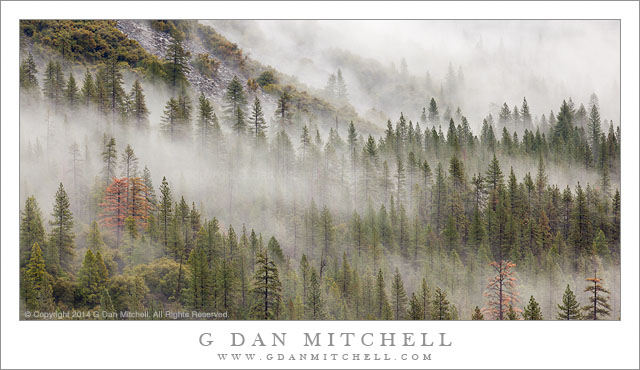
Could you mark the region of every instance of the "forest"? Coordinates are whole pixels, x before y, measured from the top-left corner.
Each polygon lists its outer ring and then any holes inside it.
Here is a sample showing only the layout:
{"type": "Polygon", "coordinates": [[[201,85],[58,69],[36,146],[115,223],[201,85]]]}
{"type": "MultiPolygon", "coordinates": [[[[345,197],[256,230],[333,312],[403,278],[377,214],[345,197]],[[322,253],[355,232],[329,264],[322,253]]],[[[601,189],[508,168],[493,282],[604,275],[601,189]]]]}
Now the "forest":
{"type": "MultiPolygon", "coordinates": [[[[56,21],[22,21],[20,79],[20,280],[21,312],[92,311],[118,312],[189,311],[226,313],[231,320],[620,320],[620,123],[602,118],[598,95],[578,104],[569,97],[550,107],[530,107],[526,97],[512,106],[506,102],[479,122],[469,122],[456,95],[441,91],[419,99],[424,107],[416,112],[399,107],[391,119],[369,122],[355,113],[341,69],[328,74],[325,89],[306,90],[278,72],[242,57],[242,52],[208,26],[152,20],[149,28],[166,39],[161,56],[146,52],[133,40],[106,36],[104,28],[117,34],[114,23],[62,26],[56,21]],[[88,45],[94,33],[123,47],[88,45]],[[186,46],[192,36],[206,52],[191,53],[186,46]],[[193,82],[197,76],[214,87],[208,90],[193,82]]],[[[446,79],[449,92],[464,88],[450,64],[446,79]]]]}

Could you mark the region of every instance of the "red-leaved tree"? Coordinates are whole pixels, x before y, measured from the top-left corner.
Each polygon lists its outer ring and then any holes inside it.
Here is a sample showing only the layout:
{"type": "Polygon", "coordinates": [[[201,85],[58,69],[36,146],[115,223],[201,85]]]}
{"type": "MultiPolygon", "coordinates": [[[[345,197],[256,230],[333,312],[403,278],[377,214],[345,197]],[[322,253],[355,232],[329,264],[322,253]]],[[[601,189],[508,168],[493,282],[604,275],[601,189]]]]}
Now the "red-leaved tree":
{"type": "Polygon", "coordinates": [[[119,178],[112,178],[112,183],[106,188],[103,202],[99,205],[104,209],[100,216],[101,218],[101,223],[116,234],[116,248],[120,245],[121,238],[124,227],[124,221],[128,214],[128,204],[127,200],[128,196],[128,183],[127,178],[117,179],[119,178]]]}
{"type": "Polygon", "coordinates": [[[512,269],[517,265],[509,261],[502,260],[499,262],[494,261],[490,263],[496,272],[495,276],[490,278],[484,294],[487,298],[487,307],[484,308],[484,312],[488,313],[494,320],[503,320],[509,310],[510,305],[517,312],[522,311],[514,305],[519,304],[518,294],[516,287],[516,280],[515,273],[512,269]]]}

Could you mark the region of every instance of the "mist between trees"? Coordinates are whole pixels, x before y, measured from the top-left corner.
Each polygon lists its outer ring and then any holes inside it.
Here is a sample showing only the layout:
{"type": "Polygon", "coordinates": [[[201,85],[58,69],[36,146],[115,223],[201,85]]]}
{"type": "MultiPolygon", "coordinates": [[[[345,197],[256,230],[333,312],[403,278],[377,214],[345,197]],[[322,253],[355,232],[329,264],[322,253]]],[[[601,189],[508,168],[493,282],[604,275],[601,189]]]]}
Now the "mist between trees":
{"type": "MultiPolygon", "coordinates": [[[[398,112],[395,122],[375,122],[387,128],[379,137],[360,133],[353,124],[320,121],[311,113],[298,110],[285,89],[271,105],[236,76],[226,85],[220,105],[190,86],[185,77],[191,63],[187,57],[167,62],[167,72],[176,74],[165,82],[141,81],[111,60],[76,81],[71,70],[55,61],[38,64],[26,55],[21,68],[20,217],[21,306],[29,310],[101,309],[105,311],[187,309],[228,312],[231,319],[620,319],[620,127],[600,120],[597,97],[577,108],[570,98],[544,110],[558,110],[534,123],[526,100],[513,110],[505,103],[498,117],[488,115],[475,133],[461,110],[441,112],[435,99],[424,102],[424,109],[413,116],[398,112]]],[[[334,76],[334,105],[348,104],[340,73],[334,76]]],[[[168,49],[179,55],[180,42],[168,49]]]]}

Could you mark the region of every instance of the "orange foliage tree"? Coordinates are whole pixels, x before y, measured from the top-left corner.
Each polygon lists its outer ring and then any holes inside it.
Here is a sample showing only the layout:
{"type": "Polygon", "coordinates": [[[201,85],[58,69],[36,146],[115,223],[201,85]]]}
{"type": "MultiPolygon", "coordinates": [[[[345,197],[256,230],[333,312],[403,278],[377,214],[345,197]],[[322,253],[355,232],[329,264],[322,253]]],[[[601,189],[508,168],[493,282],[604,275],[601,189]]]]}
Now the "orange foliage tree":
{"type": "Polygon", "coordinates": [[[122,234],[125,227],[125,219],[130,216],[136,221],[137,227],[144,227],[145,225],[149,210],[149,205],[145,196],[146,192],[146,187],[142,179],[136,177],[131,179],[123,178],[113,178],[111,184],[106,188],[104,199],[100,205],[103,209],[101,216],[101,223],[116,234],[116,248],[120,245],[122,234]]]}
{"type": "Polygon", "coordinates": [[[490,265],[495,269],[496,273],[495,277],[490,278],[484,294],[488,298],[487,306],[483,309],[495,320],[503,320],[511,306],[517,312],[522,310],[513,306],[519,302],[518,293],[516,289],[516,280],[515,273],[512,269],[517,265],[509,261],[502,260],[499,262],[491,262],[490,265]]]}

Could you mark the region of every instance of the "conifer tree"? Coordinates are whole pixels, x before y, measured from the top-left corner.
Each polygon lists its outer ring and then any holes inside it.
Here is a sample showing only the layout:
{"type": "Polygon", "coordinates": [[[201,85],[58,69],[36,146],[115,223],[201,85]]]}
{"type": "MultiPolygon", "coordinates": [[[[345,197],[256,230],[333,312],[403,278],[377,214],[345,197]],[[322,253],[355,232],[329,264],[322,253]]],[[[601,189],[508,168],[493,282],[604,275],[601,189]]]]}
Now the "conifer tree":
{"type": "Polygon", "coordinates": [[[34,244],[36,244],[44,246],[45,240],[45,232],[43,224],[41,212],[34,196],[31,196],[26,199],[24,208],[21,212],[20,223],[20,262],[21,266],[25,266],[30,259],[30,254],[34,244]]]}
{"type": "Polygon", "coordinates": [[[71,110],[75,110],[79,103],[80,97],[78,88],[73,73],[70,73],[64,92],[65,101],[67,105],[71,110]]]}
{"type": "Polygon", "coordinates": [[[452,308],[448,299],[447,298],[447,292],[436,287],[434,296],[433,307],[433,311],[432,320],[453,320],[452,312],[452,308]]]}
{"type": "Polygon", "coordinates": [[[89,107],[91,104],[95,103],[96,96],[97,90],[96,92],[96,87],[93,76],[91,74],[88,69],[85,72],[82,87],[80,91],[82,102],[85,107],[89,107]]]}
{"type": "Polygon", "coordinates": [[[589,299],[590,304],[586,305],[582,308],[584,312],[583,318],[590,320],[601,320],[610,315],[611,313],[611,308],[609,302],[609,296],[610,292],[602,285],[603,279],[597,277],[597,273],[594,271],[594,276],[585,280],[589,283],[588,284],[584,291],[590,294],[589,299]]]}
{"type": "Polygon", "coordinates": [[[428,113],[428,119],[432,126],[434,126],[439,123],[439,114],[437,105],[435,99],[432,97],[430,101],[428,113]]]}
{"type": "Polygon", "coordinates": [[[136,124],[136,127],[140,128],[148,125],[148,121],[149,111],[146,105],[145,97],[143,89],[139,79],[136,79],[132,87],[130,95],[131,97],[131,111],[130,113],[136,124]]]}
{"type": "Polygon", "coordinates": [[[305,309],[307,313],[307,317],[312,320],[321,320],[325,317],[325,313],[324,300],[320,283],[318,276],[314,268],[312,267],[309,269],[311,270],[309,280],[309,288],[307,294],[305,305],[305,309]]]}
{"type": "Polygon", "coordinates": [[[393,307],[394,317],[395,320],[400,320],[405,318],[407,300],[407,296],[404,287],[398,268],[396,268],[394,277],[392,281],[391,291],[393,307]]]}
{"type": "Polygon", "coordinates": [[[580,306],[576,299],[575,295],[570,288],[568,284],[563,296],[562,301],[562,305],[558,304],[558,308],[559,310],[557,316],[557,320],[580,320],[581,318],[580,306]]]}
{"type": "Polygon", "coordinates": [[[251,124],[250,131],[256,142],[261,138],[265,138],[265,131],[267,126],[262,109],[260,101],[256,95],[253,104],[250,119],[251,124]]]}
{"type": "Polygon", "coordinates": [[[47,312],[53,310],[54,306],[52,294],[51,276],[47,272],[45,266],[45,260],[43,257],[42,252],[37,242],[35,242],[31,249],[29,261],[26,267],[25,278],[25,301],[27,310],[33,311],[37,310],[47,312]]]}
{"type": "Polygon", "coordinates": [[[278,270],[273,260],[271,260],[268,251],[259,251],[256,261],[256,267],[252,292],[254,295],[254,305],[252,311],[255,318],[267,320],[272,319],[277,319],[279,315],[279,310],[281,307],[282,294],[281,296],[282,286],[278,274],[278,270]]]}
{"type": "Polygon", "coordinates": [[[543,317],[539,305],[533,296],[531,296],[529,302],[529,303],[524,309],[523,316],[525,320],[543,320],[543,317]]]}
{"type": "Polygon", "coordinates": [[[75,236],[72,230],[74,225],[73,215],[70,209],[70,200],[61,182],[56,193],[53,208],[52,219],[49,223],[51,228],[47,245],[48,252],[46,254],[49,258],[45,260],[53,273],[57,274],[59,268],[68,273],[71,271],[72,263],[75,252],[74,251],[75,246],[74,241],[75,236]]]}
{"type": "Polygon", "coordinates": [[[160,189],[159,216],[159,220],[161,227],[162,238],[165,249],[168,247],[169,228],[172,218],[173,211],[172,207],[173,201],[171,190],[165,177],[164,176],[161,184],[160,189]]]}
{"type": "Polygon", "coordinates": [[[291,104],[292,97],[288,90],[284,90],[281,94],[277,101],[277,107],[275,113],[277,117],[278,121],[282,128],[286,127],[291,124],[292,117],[292,113],[291,104]]]}
{"type": "Polygon", "coordinates": [[[113,177],[115,177],[116,159],[117,161],[116,148],[116,143],[115,138],[111,137],[107,143],[106,136],[104,137],[105,143],[104,149],[102,153],[102,157],[104,164],[103,174],[105,183],[105,188],[110,184],[113,177]]]}
{"type": "Polygon", "coordinates": [[[472,320],[484,320],[484,316],[482,312],[478,306],[476,306],[472,315],[472,320]]]}
{"type": "Polygon", "coordinates": [[[164,132],[167,133],[172,140],[179,135],[180,130],[179,123],[179,108],[178,101],[174,98],[170,98],[167,102],[161,118],[161,127],[164,132]]]}
{"type": "Polygon", "coordinates": [[[38,72],[36,64],[31,53],[29,53],[27,57],[21,62],[20,69],[20,88],[27,92],[32,94],[39,93],[39,86],[38,82],[37,77],[38,72]]]}
{"type": "Polygon", "coordinates": [[[224,99],[224,111],[226,120],[237,134],[243,134],[246,130],[245,112],[247,101],[244,92],[243,87],[236,75],[235,75],[234,77],[227,87],[224,99]]]}
{"type": "Polygon", "coordinates": [[[489,313],[494,320],[504,320],[510,307],[519,302],[516,289],[516,279],[512,270],[516,265],[511,262],[502,260],[499,262],[494,261],[490,265],[495,269],[496,275],[490,279],[484,295],[488,298],[487,307],[485,311],[489,313]]]}
{"type": "Polygon", "coordinates": [[[415,294],[416,293],[412,293],[412,296],[409,302],[409,308],[407,314],[409,320],[422,320],[424,315],[423,313],[423,309],[419,299],[418,298],[415,294]]]}
{"type": "Polygon", "coordinates": [[[116,234],[116,247],[119,247],[125,226],[125,220],[128,215],[128,204],[129,184],[126,178],[118,179],[114,177],[112,182],[105,191],[104,201],[100,205],[104,211],[100,215],[102,223],[116,234]]]}
{"type": "Polygon", "coordinates": [[[423,315],[422,320],[427,320],[432,318],[432,301],[431,290],[427,283],[426,278],[422,279],[421,287],[419,295],[423,315]]]}
{"type": "Polygon", "coordinates": [[[124,104],[125,94],[123,87],[123,76],[121,72],[116,58],[113,57],[107,61],[105,68],[105,74],[104,87],[106,91],[106,95],[108,104],[108,111],[111,115],[111,122],[114,123],[116,116],[122,113],[124,104]]]}
{"type": "Polygon", "coordinates": [[[88,232],[86,240],[87,248],[97,253],[102,251],[106,246],[100,233],[98,223],[95,221],[93,221],[90,226],[89,232],[88,232]]]}
{"type": "Polygon", "coordinates": [[[174,38],[168,48],[164,57],[165,61],[166,74],[169,85],[175,91],[183,85],[187,83],[187,75],[190,71],[189,62],[190,53],[186,50],[184,48],[181,40],[174,38]]]}
{"type": "Polygon", "coordinates": [[[100,303],[100,297],[102,290],[106,287],[106,283],[108,278],[108,273],[100,252],[94,254],[89,248],[86,253],[80,270],[78,273],[78,282],[81,294],[85,303],[91,308],[100,303]]]}

